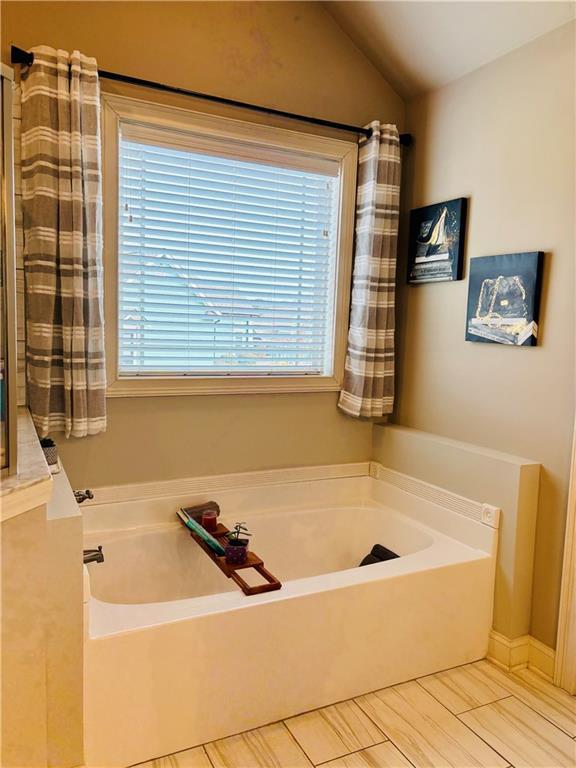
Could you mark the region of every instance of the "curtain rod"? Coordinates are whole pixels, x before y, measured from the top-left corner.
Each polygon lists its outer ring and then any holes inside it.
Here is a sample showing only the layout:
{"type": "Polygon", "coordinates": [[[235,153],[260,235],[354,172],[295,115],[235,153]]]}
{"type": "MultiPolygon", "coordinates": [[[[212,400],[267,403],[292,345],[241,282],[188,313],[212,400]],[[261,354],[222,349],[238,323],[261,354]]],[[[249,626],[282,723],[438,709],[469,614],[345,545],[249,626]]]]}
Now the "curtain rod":
{"type": "MultiPolygon", "coordinates": [[[[301,115],[278,109],[256,105],[224,97],[216,96],[149,80],[98,69],[99,77],[115,81],[201,99],[212,102],[245,109],[280,117],[298,120],[320,126],[356,133],[369,138],[372,132],[369,128],[359,127],[314,117],[301,115]]],[[[13,45],[11,49],[11,63],[30,66],[34,60],[34,54],[13,45]]],[[[405,133],[400,135],[400,145],[409,146],[413,143],[411,134],[405,133]]]]}

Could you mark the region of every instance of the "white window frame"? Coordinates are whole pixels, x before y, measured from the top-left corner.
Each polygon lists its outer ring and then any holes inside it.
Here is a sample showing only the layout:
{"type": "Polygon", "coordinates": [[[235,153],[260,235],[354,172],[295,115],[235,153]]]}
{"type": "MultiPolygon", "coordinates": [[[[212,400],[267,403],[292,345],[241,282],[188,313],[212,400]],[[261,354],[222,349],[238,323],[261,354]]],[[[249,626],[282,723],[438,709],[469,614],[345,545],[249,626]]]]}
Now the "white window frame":
{"type": "Polygon", "coordinates": [[[236,394],[339,391],[342,383],[347,340],[355,208],[355,193],[358,149],[355,141],[347,141],[287,130],[116,95],[102,94],[104,235],[104,286],[108,397],[138,396],[173,396],[189,394],[236,394]],[[118,376],[118,252],[119,200],[119,138],[121,125],[139,126],[157,130],[161,142],[163,130],[178,131],[193,137],[196,144],[201,140],[228,139],[244,144],[249,157],[257,150],[261,158],[272,160],[279,150],[295,150],[315,162],[338,161],[340,168],[339,226],[337,242],[336,287],[333,324],[333,375],[264,375],[194,376],[186,375],[118,376]]]}

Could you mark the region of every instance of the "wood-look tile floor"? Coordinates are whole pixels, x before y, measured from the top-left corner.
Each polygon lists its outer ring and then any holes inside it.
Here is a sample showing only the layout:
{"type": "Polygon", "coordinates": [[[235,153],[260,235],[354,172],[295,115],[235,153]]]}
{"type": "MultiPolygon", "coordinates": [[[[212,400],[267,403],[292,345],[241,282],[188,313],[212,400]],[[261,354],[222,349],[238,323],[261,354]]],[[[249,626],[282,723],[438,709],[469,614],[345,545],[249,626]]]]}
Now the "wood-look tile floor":
{"type": "Polygon", "coordinates": [[[370,693],[360,697],[142,764],[138,768],[308,768],[319,765],[329,768],[576,768],[576,698],[553,686],[538,674],[529,670],[507,673],[488,661],[481,661],[370,693]]]}

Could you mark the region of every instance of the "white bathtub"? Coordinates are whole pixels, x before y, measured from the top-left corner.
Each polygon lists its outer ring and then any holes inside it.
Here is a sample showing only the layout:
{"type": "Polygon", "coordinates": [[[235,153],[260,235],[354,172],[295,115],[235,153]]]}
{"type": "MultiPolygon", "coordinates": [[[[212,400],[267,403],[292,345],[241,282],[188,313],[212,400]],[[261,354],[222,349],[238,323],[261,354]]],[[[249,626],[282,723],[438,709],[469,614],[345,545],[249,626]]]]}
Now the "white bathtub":
{"type": "MultiPolygon", "coordinates": [[[[86,766],[124,766],[186,748],[415,677],[484,657],[491,623],[498,512],[372,464],[369,475],[322,479],[323,467],[303,473],[317,478],[285,483],[285,471],[235,476],[203,481],[179,481],[153,499],[154,487],[143,490],[141,500],[89,505],[85,510],[85,547],[103,544],[105,563],[88,565],[89,583],[86,590],[85,699],[86,766]],[[225,577],[174,520],[177,507],[211,498],[220,503],[225,524],[245,520],[253,534],[253,547],[283,584],[281,591],[246,597],[225,577]],[[377,542],[400,554],[398,559],[361,568],[356,566],[377,542]]],[[[100,497],[115,495],[107,488],[100,497]]]]}

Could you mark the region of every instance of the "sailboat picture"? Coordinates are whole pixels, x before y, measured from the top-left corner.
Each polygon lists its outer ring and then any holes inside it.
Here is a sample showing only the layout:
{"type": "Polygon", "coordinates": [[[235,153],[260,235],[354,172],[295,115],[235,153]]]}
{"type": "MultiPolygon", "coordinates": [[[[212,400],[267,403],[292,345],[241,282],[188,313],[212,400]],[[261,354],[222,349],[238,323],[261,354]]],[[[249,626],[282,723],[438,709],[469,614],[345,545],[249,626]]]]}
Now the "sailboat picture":
{"type": "Polygon", "coordinates": [[[456,199],[412,210],[410,222],[410,239],[408,265],[408,282],[414,284],[457,280],[461,279],[467,204],[467,198],[456,199]]]}

